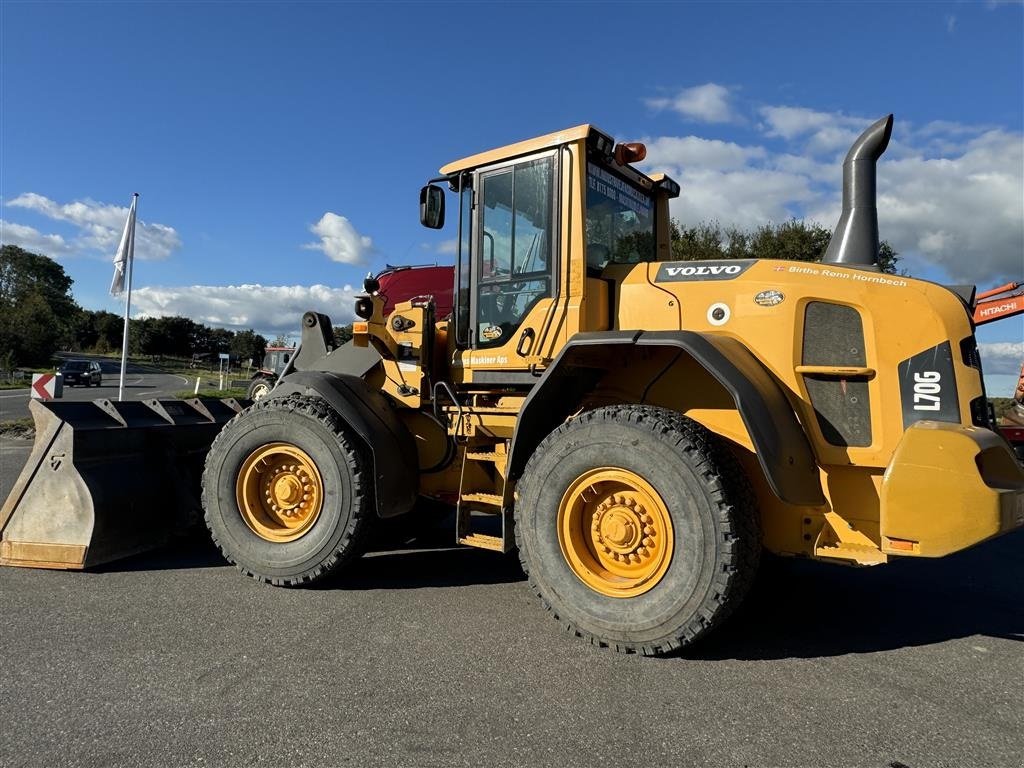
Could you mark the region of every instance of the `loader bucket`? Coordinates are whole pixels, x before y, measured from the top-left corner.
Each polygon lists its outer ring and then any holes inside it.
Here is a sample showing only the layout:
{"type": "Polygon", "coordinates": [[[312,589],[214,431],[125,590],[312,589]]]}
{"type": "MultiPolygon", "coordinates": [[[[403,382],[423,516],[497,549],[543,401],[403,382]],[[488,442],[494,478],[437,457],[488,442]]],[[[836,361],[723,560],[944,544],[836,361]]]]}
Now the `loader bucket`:
{"type": "Polygon", "coordinates": [[[81,569],[116,560],[159,546],[176,532],[185,528],[200,515],[200,485],[204,459],[213,440],[223,425],[243,407],[233,400],[156,400],[121,402],[100,399],[89,402],[30,402],[37,436],[30,457],[0,511],[0,565],[69,569],[81,569]]]}

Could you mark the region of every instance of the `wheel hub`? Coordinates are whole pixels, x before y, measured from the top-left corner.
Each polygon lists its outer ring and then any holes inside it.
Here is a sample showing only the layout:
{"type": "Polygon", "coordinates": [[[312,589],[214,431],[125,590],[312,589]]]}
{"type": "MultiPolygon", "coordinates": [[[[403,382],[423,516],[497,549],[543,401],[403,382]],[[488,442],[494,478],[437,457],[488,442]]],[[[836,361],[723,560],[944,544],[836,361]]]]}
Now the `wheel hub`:
{"type": "Polygon", "coordinates": [[[584,473],[566,490],[559,508],[558,521],[559,542],[567,563],[580,580],[602,594],[617,597],[630,597],[642,594],[657,585],[667,570],[674,546],[674,533],[670,514],[662,498],[648,482],[634,472],[615,468],[600,468],[584,473]]]}
{"type": "Polygon", "coordinates": [[[615,552],[621,555],[629,555],[637,551],[643,531],[643,507],[632,498],[621,496],[607,500],[599,504],[593,516],[594,522],[592,528],[596,543],[603,546],[606,552],[615,552]]]}
{"type": "Polygon", "coordinates": [[[323,486],[320,474],[311,457],[296,446],[285,443],[273,443],[262,446],[250,454],[243,464],[236,481],[236,496],[241,517],[252,531],[268,541],[283,542],[295,540],[308,532],[318,517],[322,506],[323,486]]]}

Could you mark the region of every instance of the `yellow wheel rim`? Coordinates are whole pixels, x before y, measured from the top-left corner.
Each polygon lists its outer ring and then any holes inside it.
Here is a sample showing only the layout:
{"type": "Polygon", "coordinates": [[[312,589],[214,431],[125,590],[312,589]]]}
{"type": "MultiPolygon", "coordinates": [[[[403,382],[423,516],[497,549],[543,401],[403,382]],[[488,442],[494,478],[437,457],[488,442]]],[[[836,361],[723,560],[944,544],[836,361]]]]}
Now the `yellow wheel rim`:
{"type": "Polygon", "coordinates": [[[323,482],[315,463],[304,451],[289,443],[270,443],[252,452],[243,464],[236,480],[236,497],[241,516],[249,528],[260,537],[270,542],[288,542],[299,538],[309,531],[319,516],[323,501],[323,482]]]}
{"type": "Polygon", "coordinates": [[[626,598],[643,594],[657,585],[666,573],[673,553],[674,535],[670,514],[660,494],[640,476],[628,470],[605,467],[585,472],[565,491],[558,510],[558,536],[561,550],[571,570],[583,583],[603,595],[626,598]]]}

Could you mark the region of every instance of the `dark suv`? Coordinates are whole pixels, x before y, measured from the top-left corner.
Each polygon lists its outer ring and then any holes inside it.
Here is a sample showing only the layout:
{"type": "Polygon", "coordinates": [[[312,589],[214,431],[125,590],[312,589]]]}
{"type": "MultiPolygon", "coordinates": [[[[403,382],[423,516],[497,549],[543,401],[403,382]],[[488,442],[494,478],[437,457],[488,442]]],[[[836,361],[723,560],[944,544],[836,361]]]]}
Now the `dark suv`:
{"type": "Polygon", "coordinates": [[[77,384],[88,386],[100,386],[102,381],[102,372],[98,362],[86,360],[66,360],[57,371],[63,376],[64,383],[69,386],[77,384]]]}

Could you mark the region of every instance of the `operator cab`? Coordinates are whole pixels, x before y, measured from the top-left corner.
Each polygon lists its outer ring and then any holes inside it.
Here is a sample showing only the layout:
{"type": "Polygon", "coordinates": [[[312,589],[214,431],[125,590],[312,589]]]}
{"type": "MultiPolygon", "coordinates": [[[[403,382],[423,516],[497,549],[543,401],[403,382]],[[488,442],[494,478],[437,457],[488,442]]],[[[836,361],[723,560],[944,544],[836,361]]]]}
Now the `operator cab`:
{"type": "Polygon", "coordinates": [[[670,256],[668,241],[668,200],[679,195],[679,185],[664,175],[647,176],[630,165],[643,160],[647,151],[642,144],[616,144],[611,137],[592,126],[584,125],[458,160],[440,169],[443,175],[422,189],[420,196],[421,223],[432,228],[443,228],[445,216],[444,190],[433,182],[445,182],[458,197],[456,277],[453,338],[458,361],[458,350],[476,354],[462,355],[465,367],[519,369],[536,374],[565,337],[579,331],[608,329],[612,325],[608,284],[600,278],[608,265],[667,260],[670,256]],[[573,257],[582,246],[586,259],[573,257]]]}

